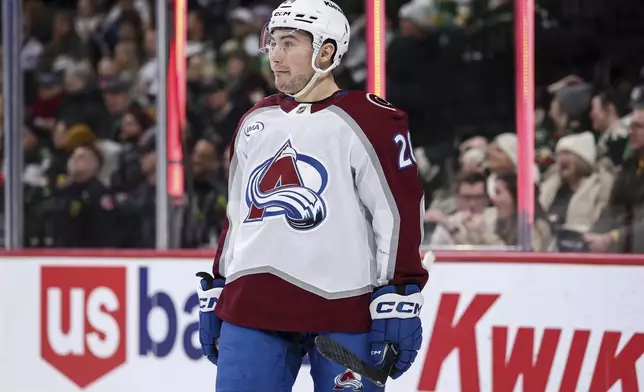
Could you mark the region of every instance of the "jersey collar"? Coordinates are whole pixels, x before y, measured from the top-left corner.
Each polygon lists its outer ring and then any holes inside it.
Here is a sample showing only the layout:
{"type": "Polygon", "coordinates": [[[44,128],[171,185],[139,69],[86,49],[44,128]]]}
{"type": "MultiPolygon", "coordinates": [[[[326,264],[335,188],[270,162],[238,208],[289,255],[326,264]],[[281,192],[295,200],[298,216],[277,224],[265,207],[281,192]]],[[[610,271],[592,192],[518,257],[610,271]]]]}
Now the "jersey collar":
{"type": "Polygon", "coordinates": [[[311,114],[315,113],[335,104],[345,96],[349,91],[342,89],[337,91],[329,97],[319,101],[311,102],[298,102],[293,98],[282,93],[282,99],[280,103],[280,107],[284,112],[289,113],[295,109],[304,105],[309,105],[311,114]]]}

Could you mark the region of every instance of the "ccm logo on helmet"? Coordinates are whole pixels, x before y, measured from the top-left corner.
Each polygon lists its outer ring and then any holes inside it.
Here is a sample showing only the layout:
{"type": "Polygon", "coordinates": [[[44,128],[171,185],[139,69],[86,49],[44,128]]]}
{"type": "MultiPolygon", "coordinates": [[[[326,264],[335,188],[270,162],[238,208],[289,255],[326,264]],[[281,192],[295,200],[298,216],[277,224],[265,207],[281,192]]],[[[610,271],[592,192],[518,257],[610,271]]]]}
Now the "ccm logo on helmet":
{"type": "Polygon", "coordinates": [[[343,11],[335,4],[329,1],[324,1],[324,4],[329,7],[343,14],[343,11]]]}
{"type": "Polygon", "coordinates": [[[275,12],[273,16],[278,17],[283,16],[287,16],[291,14],[291,12],[290,12],[279,11],[275,12]]]}

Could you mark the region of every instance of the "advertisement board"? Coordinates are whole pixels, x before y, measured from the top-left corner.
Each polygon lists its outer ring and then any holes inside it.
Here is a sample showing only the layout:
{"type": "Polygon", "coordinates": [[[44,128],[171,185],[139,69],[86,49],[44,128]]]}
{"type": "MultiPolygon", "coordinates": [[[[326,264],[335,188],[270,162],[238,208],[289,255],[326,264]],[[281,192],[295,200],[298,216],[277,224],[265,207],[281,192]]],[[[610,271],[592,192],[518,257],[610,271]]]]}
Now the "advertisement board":
{"type": "MultiPolygon", "coordinates": [[[[426,289],[423,313],[424,343],[415,365],[401,379],[389,381],[387,391],[504,392],[529,391],[640,391],[644,386],[644,268],[636,263],[577,259],[557,260],[547,257],[511,255],[500,257],[443,257],[439,254],[426,289]]],[[[194,291],[198,280],[193,274],[209,268],[210,259],[199,257],[156,257],[153,253],[142,256],[100,257],[89,254],[78,256],[0,256],[0,392],[101,392],[213,390],[217,368],[201,357],[197,333],[198,302],[194,291]]],[[[302,366],[294,391],[314,391],[306,365],[302,366]]]]}

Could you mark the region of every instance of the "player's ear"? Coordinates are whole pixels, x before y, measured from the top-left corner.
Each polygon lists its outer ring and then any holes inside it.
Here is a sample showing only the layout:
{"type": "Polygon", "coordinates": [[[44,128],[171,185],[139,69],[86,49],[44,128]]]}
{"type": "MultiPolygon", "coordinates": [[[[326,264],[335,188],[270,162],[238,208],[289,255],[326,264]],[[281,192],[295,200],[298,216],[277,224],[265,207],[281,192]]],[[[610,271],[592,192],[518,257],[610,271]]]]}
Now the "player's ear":
{"type": "Polygon", "coordinates": [[[320,49],[318,57],[318,65],[321,69],[325,69],[329,67],[333,63],[333,59],[336,49],[335,45],[332,41],[328,41],[324,43],[320,49]]]}

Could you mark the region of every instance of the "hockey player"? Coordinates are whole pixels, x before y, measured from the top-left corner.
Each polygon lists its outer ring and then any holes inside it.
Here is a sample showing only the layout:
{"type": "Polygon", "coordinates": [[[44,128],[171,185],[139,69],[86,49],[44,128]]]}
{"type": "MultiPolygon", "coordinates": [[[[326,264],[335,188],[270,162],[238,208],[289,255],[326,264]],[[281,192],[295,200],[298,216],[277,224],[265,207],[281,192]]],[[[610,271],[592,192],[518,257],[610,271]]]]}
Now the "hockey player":
{"type": "Polygon", "coordinates": [[[319,334],[327,335],[373,364],[381,362],[386,342],[395,345],[398,355],[392,377],[398,377],[410,368],[422,343],[420,313],[423,301],[421,291],[429,277],[418,256],[422,235],[423,197],[409,135],[406,114],[379,97],[364,92],[339,90],[331,73],[348,50],[350,33],[348,21],[339,6],[329,0],[287,0],[274,10],[262,36],[262,51],[268,54],[279,94],[268,97],[251,109],[240,121],[231,146],[227,219],[215,258],[212,276],[200,273],[200,339],[204,353],[217,367],[216,390],[223,392],[279,392],[291,390],[304,355],[308,354],[315,391],[347,390],[378,391],[383,389],[320,356],[312,341],[319,334]]]}

